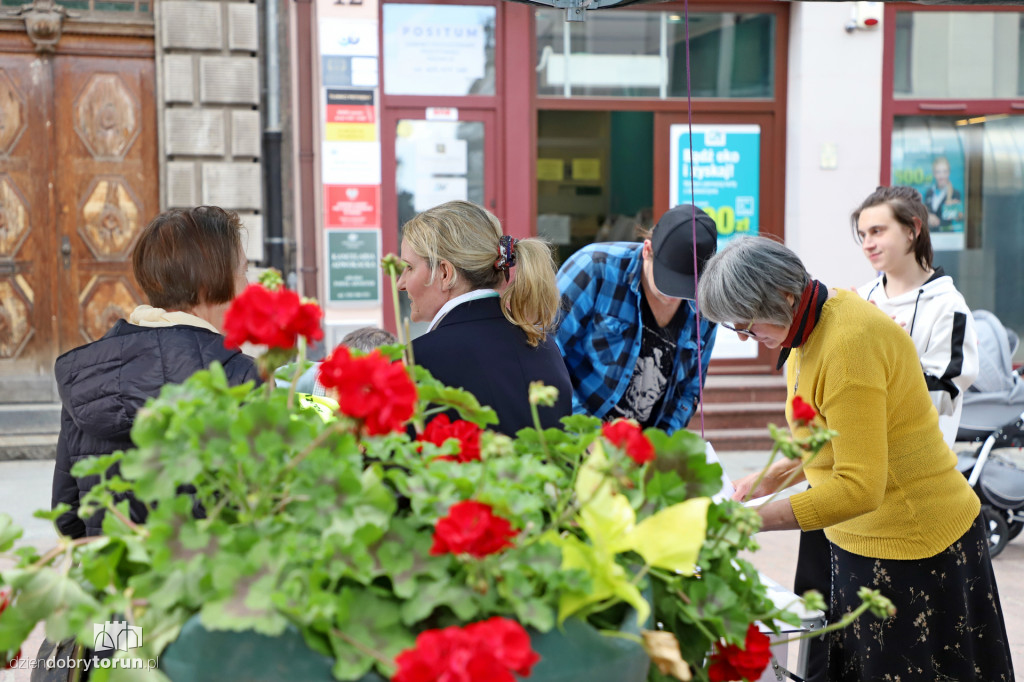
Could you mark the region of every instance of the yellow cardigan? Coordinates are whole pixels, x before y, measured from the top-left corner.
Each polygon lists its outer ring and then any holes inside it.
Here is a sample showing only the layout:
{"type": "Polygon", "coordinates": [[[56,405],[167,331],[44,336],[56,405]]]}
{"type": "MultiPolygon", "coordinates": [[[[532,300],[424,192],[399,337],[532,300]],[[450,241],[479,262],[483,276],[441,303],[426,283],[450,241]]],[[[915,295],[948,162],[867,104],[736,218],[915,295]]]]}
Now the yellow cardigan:
{"type": "MultiPolygon", "coordinates": [[[[791,353],[787,369],[789,406],[795,393],[815,408],[826,425],[839,433],[804,470],[812,488],[790,497],[795,516],[803,531],[824,528],[828,539],[846,551],[871,558],[910,560],[931,557],[947,548],[967,531],[979,513],[980,502],[956,467],[956,458],[943,439],[913,343],[908,333],[881,311],[852,292],[841,290],[824,304],[820,320],[804,345],[791,353]]],[[[790,426],[794,428],[790,406],[786,408],[790,426]]]]}

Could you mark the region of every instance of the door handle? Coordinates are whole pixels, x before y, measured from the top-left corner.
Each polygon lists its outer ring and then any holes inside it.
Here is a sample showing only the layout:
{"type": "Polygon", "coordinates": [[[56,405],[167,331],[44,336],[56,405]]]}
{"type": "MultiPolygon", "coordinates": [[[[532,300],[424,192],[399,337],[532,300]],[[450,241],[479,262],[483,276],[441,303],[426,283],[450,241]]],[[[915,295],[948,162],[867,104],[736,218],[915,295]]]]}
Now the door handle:
{"type": "Polygon", "coordinates": [[[65,270],[70,270],[72,249],[69,235],[66,235],[61,238],[61,245],[60,250],[62,258],[63,266],[65,270]]]}

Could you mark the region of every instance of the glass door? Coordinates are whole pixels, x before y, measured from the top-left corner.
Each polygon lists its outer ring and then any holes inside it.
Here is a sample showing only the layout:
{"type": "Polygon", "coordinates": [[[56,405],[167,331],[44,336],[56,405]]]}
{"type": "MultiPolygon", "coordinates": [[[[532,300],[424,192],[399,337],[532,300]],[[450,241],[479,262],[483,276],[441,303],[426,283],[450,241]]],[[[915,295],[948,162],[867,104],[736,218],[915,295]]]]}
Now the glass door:
{"type": "MultiPolygon", "coordinates": [[[[495,188],[497,163],[494,136],[494,112],[457,109],[453,107],[388,109],[383,116],[384,208],[382,217],[384,252],[401,253],[401,226],[420,212],[451,200],[466,200],[483,206],[493,212],[499,212],[495,188]]],[[[403,319],[409,315],[409,302],[403,291],[399,294],[400,313],[403,319]]],[[[411,323],[412,337],[425,333],[429,323],[411,323]]],[[[385,321],[393,319],[393,311],[385,310],[385,321]]]]}

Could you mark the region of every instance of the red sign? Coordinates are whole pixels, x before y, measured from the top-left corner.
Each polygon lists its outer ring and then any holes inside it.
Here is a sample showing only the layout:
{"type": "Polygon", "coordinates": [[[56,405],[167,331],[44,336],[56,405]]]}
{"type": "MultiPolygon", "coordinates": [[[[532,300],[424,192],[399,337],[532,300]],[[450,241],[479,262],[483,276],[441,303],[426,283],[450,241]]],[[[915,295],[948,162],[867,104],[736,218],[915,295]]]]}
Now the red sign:
{"type": "Polygon", "coordinates": [[[375,123],[374,91],[370,90],[327,90],[326,123],[375,123]]]}
{"type": "Polygon", "coordinates": [[[325,205],[325,220],[327,228],[380,228],[379,219],[380,185],[324,185],[325,205]]]}

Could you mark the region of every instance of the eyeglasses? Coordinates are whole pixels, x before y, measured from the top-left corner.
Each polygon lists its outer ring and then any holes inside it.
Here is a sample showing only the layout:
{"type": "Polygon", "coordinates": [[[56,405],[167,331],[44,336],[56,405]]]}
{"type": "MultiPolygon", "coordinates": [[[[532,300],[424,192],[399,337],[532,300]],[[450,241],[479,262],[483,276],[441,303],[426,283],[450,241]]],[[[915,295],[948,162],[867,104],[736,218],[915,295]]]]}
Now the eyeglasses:
{"type": "Polygon", "coordinates": [[[758,335],[751,329],[753,322],[748,323],[747,328],[738,328],[723,322],[719,325],[738,334],[746,336],[755,340],[759,339],[758,335]]]}

